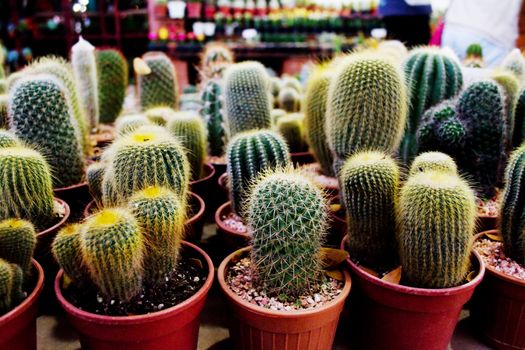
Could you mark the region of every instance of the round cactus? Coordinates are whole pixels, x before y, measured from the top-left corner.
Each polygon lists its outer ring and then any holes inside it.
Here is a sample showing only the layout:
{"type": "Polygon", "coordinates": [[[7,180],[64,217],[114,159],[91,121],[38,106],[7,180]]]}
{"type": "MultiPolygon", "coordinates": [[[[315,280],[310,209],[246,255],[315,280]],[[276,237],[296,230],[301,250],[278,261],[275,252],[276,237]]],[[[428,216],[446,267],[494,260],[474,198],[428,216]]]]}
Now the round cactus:
{"type": "Polygon", "coordinates": [[[501,67],[510,71],[517,77],[520,82],[523,82],[525,79],[525,59],[522,54],[519,48],[515,48],[506,56],[501,64],[501,67]]]}
{"type": "Polygon", "coordinates": [[[286,141],[289,148],[290,152],[303,152],[307,150],[307,145],[305,139],[304,114],[297,113],[293,113],[278,119],[275,128],[283,137],[286,141]]]}
{"type": "Polygon", "coordinates": [[[482,58],[483,56],[483,50],[481,45],[477,43],[473,43],[467,47],[466,54],[467,57],[473,57],[482,58]]]}
{"type": "Polygon", "coordinates": [[[24,297],[22,290],[23,278],[23,274],[21,268],[15,264],[10,263],[5,260],[0,258],[0,316],[12,310],[24,297]]]}
{"type": "Polygon", "coordinates": [[[414,175],[418,173],[432,170],[436,170],[453,174],[458,174],[457,166],[453,159],[447,154],[440,152],[425,152],[418,155],[414,160],[410,168],[410,176],[414,175]]]}
{"type": "Polygon", "coordinates": [[[178,109],[179,96],[178,95],[178,85],[174,65],[168,56],[161,52],[148,52],[143,57],[144,61],[150,69],[149,73],[145,75],[141,74],[137,74],[137,79],[140,103],[142,110],[146,110],[155,107],[170,107],[174,109],[178,109]]]}
{"type": "Polygon", "coordinates": [[[89,189],[89,191],[97,203],[102,203],[102,185],[105,172],[106,168],[106,164],[100,162],[96,162],[89,165],[86,170],[86,178],[89,189]]]}
{"type": "Polygon", "coordinates": [[[167,107],[157,107],[146,110],[144,113],[145,117],[148,119],[150,123],[162,126],[165,126],[168,122],[174,116],[176,112],[173,108],[167,107]]]}
{"type": "Polygon", "coordinates": [[[283,76],[281,82],[282,80],[282,84],[281,89],[289,88],[293,88],[295,90],[299,93],[303,92],[302,91],[302,86],[298,79],[294,78],[296,77],[288,76],[283,76]]]}
{"type": "Polygon", "coordinates": [[[210,80],[203,89],[201,97],[202,103],[202,108],[200,109],[200,113],[206,124],[207,131],[208,151],[209,155],[218,157],[223,156],[228,139],[227,128],[223,110],[222,91],[220,83],[214,80],[210,80]]]}
{"type": "Polygon", "coordinates": [[[128,66],[125,58],[120,51],[113,49],[105,49],[96,51],[98,78],[98,94],[100,122],[105,123],[112,123],[118,116],[122,110],[124,100],[128,83],[128,66]]]}
{"type": "Polygon", "coordinates": [[[278,97],[278,104],[279,108],[284,110],[289,113],[299,112],[301,108],[301,96],[299,92],[293,88],[287,87],[280,90],[278,97]]]}
{"type": "Polygon", "coordinates": [[[115,124],[116,124],[115,128],[118,135],[121,136],[130,133],[134,131],[138,128],[142,126],[151,124],[149,120],[142,114],[134,114],[122,116],[117,119],[115,124]]]}
{"type": "Polygon", "coordinates": [[[282,87],[282,82],[280,78],[278,77],[271,77],[270,80],[270,91],[273,97],[276,98],[277,98],[282,87]]]}
{"type": "Polygon", "coordinates": [[[29,275],[31,271],[31,260],[33,255],[37,240],[34,226],[29,221],[13,218],[0,221],[0,257],[10,262],[19,265],[26,275],[29,275]]]}
{"type": "Polygon", "coordinates": [[[18,139],[14,134],[9,131],[0,129],[0,148],[3,148],[20,146],[20,143],[18,139]]]}
{"type": "Polygon", "coordinates": [[[57,234],[52,245],[52,252],[57,262],[71,280],[77,286],[83,286],[89,283],[90,278],[83,262],[83,257],[81,249],[81,233],[83,226],[80,224],[70,224],[61,229],[57,234]]]}

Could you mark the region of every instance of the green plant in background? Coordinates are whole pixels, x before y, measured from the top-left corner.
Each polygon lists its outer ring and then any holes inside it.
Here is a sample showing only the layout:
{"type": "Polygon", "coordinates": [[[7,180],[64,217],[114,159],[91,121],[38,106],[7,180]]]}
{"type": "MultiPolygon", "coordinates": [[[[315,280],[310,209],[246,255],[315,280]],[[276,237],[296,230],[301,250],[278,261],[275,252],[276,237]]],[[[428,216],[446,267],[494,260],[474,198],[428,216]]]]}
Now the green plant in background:
{"type": "Polygon", "coordinates": [[[81,37],[80,37],[78,42],[71,48],[71,60],[78,93],[79,93],[79,100],[88,118],[88,124],[91,129],[97,128],[99,121],[98,79],[97,70],[97,66],[94,46],[92,45],[81,37]]]}
{"type": "Polygon", "coordinates": [[[21,145],[18,139],[14,134],[9,131],[1,129],[0,130],[0,148],[13,147],[21,145]]]}
{"type": "Polygon", "coordinates": [[[149,68],[150,72],[147,74],[137,74],[137,79],[140,103],[140,105],[143,111],[156,107],[170,107],[174,109],[178,109],[179,96],[178,95],[178,85],[174,65],[167,55],[161,52],[148,52],[143,56],[143,60],[149,68]]]}
{"type": "Polygon", "coordinates": [[[505,57],[500,66],[502,68],[511,71],[521,83],[525,80],[525,60],[519,48],[515,48],[505,57]]]}
{"type": "Polygon", "coordinates": [[[40,75],[27,77],[17,82],[10,96],[9,107],[10,124],[17,137],[28,144],[45,151],[46,156],[53,173],[54,187],[66,187],[80,183],[83,179],[85,162],[80,140],[81,136],[71,112],[70,104],[64,87],[55,77],[48,75],[40,75]]]}
{"type": "Polygon", "coordinates": [[[266,129],[271,127],[271,123],[270,112],[271,108],[268,91],[269,85],[269,78],[263,65],[258,62],[249,61],[231,65],[225,72],[224,84],[225,88],[224,92],[225,106],[230,132],[232,136],[240,132],[258,129],[266,129]]]}
{"type": "Polygon", "coordinates": [[[477,43],[472,43],[474,44],[470,44],[467,48],[466,55],[468,57],[473,57],[482,58],[483,56],[483,50],[481,45],[477,43]]]}
{"type": "Polygon", "coordinates": [[[1,94],[0,97],[0,128],[7,128],[8,126],[8,95],[6,94],[1,94]]]}
{"type": "Polygon", "coordinates": [[[179,249],[184,233],[184,226],[186,214],[186,210],[185,202],[180,200],[175,193],[167,189],[160,187],[149,187],[142,191],[135,193],[131,198],[128,206],[142,228],[144,238],[148,243],[148,253],[144,257],[144,278],[147,283],[153,284],[165,279],[176,267],[179,254],[179,249]]]}
{"type": "Polygon", "coordinates": [[[399,210],[400,226],[397,239],[400,249],[400,257],[403,270],[403,278],[408,285],[423,288],[442,288],[453,287],[463,283],[470,267],[470,258],[477,212],[474,194],[466,182],[456,175],[445,172],[428,170],[410,177],[401,190],[399,210]]]}
{"type": "Polygon", "coordinates": [[[217,78],[221,78],[226,68],[234,63],[234,55],[233,53],[226,44],[219,42],[211,42],[206,44],[200,56],[200,67],[199,71],[203,82],[207,82],[209,80],[217,78]]]}
{"type": "Polygon", "coordinates": [[[290,164],[290,157],[287,145],[280,135],[268,130],[260,130],[241,133],[230,140],[227,150],[227,171],[230,182],[230,195],[234,212],[241,216],[248,193],[247,195],[250,184],[261,172],[272,169],[286,166],[290,164]]]}
{"type": "Polygon", "coordinates": [[[284,87],[286,88],[281,89],[278,96],[278,104],[279,108],[289,113],[295,113],[300,111],[301,107],[301,96],[299,92],[293,88],[289,87],[284,87]]]}
{"type": "Polygon", "coordinates": [[[26,275],[29,275],[31,271],[31,261],[35,248],[37,240],[34,226],[28,221],[20,219],[12,218],[0,221],[0,257],[10,262],[18,265],[26,275]]]}
{"type": "Polygon", "coordinates": [[[292,76],[283,76],[281,80],[282,84],[281,89],[287,88],[291,88],[295,89],[298,93],[302,93],[302,86],[298,79],[292,76]]]}
{"type": "Polygon", "coordinates": [[[395,161],[388,155],[382,152],[374,152],[364,151],[355,154],[346,160],[339,175],[343,202],[346,209],[348,229],[348,247],[353,259],[366,266],[372,267],[380,271],[385,271],[389,268],[395,267],[398,262],[396,238],[396,214],[400,182],[400,171],[395,161]]]}
{"type": "Polygon", "coordinates": [[[408,80],[410,100],[409,104],[410,108],[405,132],[401,146],[400,153],[404,162],[408,165],[415,156],[417,147],[416,139],[416,135],[423,113],[429,108],[439,103],[456,95],[460,90],[463,83],[463,79],[461,69],[455,57],[450,56],[439,48],[423,47],[412,51],[406,59],[404,63],[404,69],[408,80]]]}
{"type": "Polygon", "coordinates": [[[270,80],[270,91],[273,97],[276,99],[278,96],[282,87],[282,82],[280,78],[278,77],[271,77],[270,80]]]}
{"type": "Polygon", "coordinates": [[[175,115],[176,111],[169,107],[156,107],[146,110],[144,113],[145,117],[148,119],[150,123],[162,126],[165,126],[171,118],[175,115]]]}
{"type": "Polygon", "coordinates": [[[280,118],[285,116],[287,115],[286,111],[285,111],[281,109],[272,109],[271,112],[271,123],[274,127],[275,126],[280,118]]]}
{"type": "Polygon", "coordinates": [[[518,93],[515,107],[515,111],[514,130],[512,139],[513,141],[513,147],[515,148],[521,145],[525,139],[525,87],[522,87],[518,93]]]}
{"type": "Polygon", "coordinates": [[[167,128],[181,143],[183,147],[188,151],[186,153],[190,168],[191,180],[197,180],[203,177],[204,164],[206,157],[206,132],[204,124],[201,118],[197,112],[178,112],[172,117],[168,123],[167,128]]]}
{"type": "Polygon", "coordinates": [[[491,75],[491,78],[502,87],[504,94],[505,104],[506,130],[507,152],[510,152],[512,148],[513,142],[512,138],[514,134],[515,118],[515,109],[520,87],[520,83],[516,77],[511,72],[504,70],[494,70],[491,75]]]}
{"type": "Polygon", "coordinates": [[[321,261],[320,250],[327,231],[328,210],[322,191],[307,178],[290,170],[277,170],[264,173],[255,183],[251,191],[247,205],[247,222],[253,233],[252,252],[252,266],[260,284],[265,286],[271,293],[293,296],[303,295],[316,286],[320,279],[321,269],[321,261]]]}
{"type": "Polygon", "coordinates": [[[46,225],[54,216],[54,200],[53,196],[51,172],[47,163],[41,154],[36,151],[24,147],[18,146],[19,147],[0,148],[0,192],[0,219],[6,219],[14,217],[29,220],[39,229],[46,225]]]}
{"type": "Polygon", "coordinates": [[[22,271],[20,267],[5,260],[0,258],[0,316],[8,312],[22,300],[24,296],[22,291],[23,277],[22,271]]]}
{"type": "Polygon", "coordinates": [[[83,256],[81,248],[81,237],[82,225],[77,223],[68,225],[61,229],[57,234],[52,245],[52,252],[57,262],[74,284],[80,286],[85,285],[89,283],[89,277],[88,272],[83,263],[83,256]]]}
{"type": "Polygon", "coordinates": [[[92,195],[94,199],[98,204],[102,203],[102,188],[103,180],[106,168],[106,164],[102,162],[96,162],[89,165],[86,170],[86,179],[89,189],[90,194],[92,195]]]}
{"type": "Polygon", "coordinates": [[[134,131],[138,128],[142,126],[149,125],[151,124],[147,117],[142,114],[132,114],[130,115],[125,115],[118,118],[115,123],[115,128],[118,135],[121,136],[125,135],[134,131]]]}
{"type": "Polygon", "coordinates": [[[409,175],[411,176],[415,175],[420,172],[424,172],[433,170],[445,172],[452,174],[458,174],[457,166],[454,160],[447,154],[440,152],[425,152],[418,155],[414,160],[411,165],[409,175]]]}
{"type": "Polygon", "coordinates": [[[223,155],[228,141],[227,128],[223,110],[222,95],[222,89],[219,81],[215,80],[210,80],[203,88],[201,97],[202,103],[202,107],[200,110],[200,114],[206,123],[207,135],[208,154],[211,156],[219,157],[223,155]]]}
{"type": "Polygon", "coordinates": [[[98,90],[99,110],[100,122],[105,123],[113,123],[122,110],[124,100],[128,83],[128,65],[126,60],[120,51],[113,49],[105,49],[96,51],[98,79],[98,90]]]}
{"type": "Polygon", "coordinates": [[[472,43],[474,44],[469,45],[466,52],[466,57],[464,61],[464,65],[467,67],[476,68],[481,68],[484,66],[483,59],[483,50],[481,45],[477,43],[472,43]]]}
{"type": "Polygon", "coordinates": [[[293,113],[278,119],[275,129],[281,134],[286,141],[289,148],[290,152],[294,153],[307,151],[308,147],[305,140],[304,114],[298,113],[293,113]]]}
{"type": "Polygon", "coordinates": [[[408,105],[403,73],[400,68],[382,55],[365,53],[356,53],[348,56],[340,61],[329,87],[326,120],[326,132],[329,146],[335,156],[334,169],[337,174],[345,159],[355,153],[362,150],[376,150],[391,154],[397,151],[404,130],[408,105]]]}

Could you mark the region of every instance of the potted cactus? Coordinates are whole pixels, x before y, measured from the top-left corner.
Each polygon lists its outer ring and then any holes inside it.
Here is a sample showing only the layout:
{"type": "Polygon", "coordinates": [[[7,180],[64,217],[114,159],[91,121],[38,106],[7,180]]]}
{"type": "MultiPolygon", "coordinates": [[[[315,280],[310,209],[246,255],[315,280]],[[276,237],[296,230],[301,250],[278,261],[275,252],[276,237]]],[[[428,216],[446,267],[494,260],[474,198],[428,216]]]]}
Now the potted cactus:
{"type": "Polygon", "coordinates": [[[328,210],[322,191],[308,178],[293,170],[287,169],[267,172],[255,181],[249,196],[246,215],[248,224],[253,233],[253,246],[238,250],[224,259],[218,270],[219,284],[230,306],[233,318],[230,325],[230,336],[236,349],[265,349],[269,348],[290,349],[304,348],[327,349],[331,348],[338,320],[351,285],[350,277],[347,272],[338,273],[337,279],[327,276],[323,270],[321,244],[327,228],[328,210]]]}
{"type": "Polygon", "coordinates": [[[278,118],[274,124],[274,129],[283,136],[289,146],[292,163],[297,166],[312,163],[314,160],[312,155],[308,150],[308,146],[306,142],[304,122],[304,114],[300,113],[291,113],[278,118]]]}

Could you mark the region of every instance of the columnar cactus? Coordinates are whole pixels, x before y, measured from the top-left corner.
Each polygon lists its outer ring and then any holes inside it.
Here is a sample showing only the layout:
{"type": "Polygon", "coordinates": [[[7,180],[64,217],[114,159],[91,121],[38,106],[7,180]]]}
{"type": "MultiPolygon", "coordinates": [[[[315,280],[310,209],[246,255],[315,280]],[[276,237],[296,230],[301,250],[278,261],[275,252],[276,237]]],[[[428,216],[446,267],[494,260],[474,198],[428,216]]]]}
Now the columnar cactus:
{"type": "Polygon", "coordinates": [[[361,150],[377,150],[391,154],[396,152],[400,143],[405,124],[408,103],[403,73],[395,64],[383,56],[375,54],[359,53],[350,55],[341,60],[330,84],[328,96],[326,124],[326,130],[329,146],[335,156],[334,168],[337,173],[345,159],[349,156],[361,150]]]}
{"type": "Polygon", "coordinates": [[[115,127],[117,134],[120,136],[127,134],[134,131],[138,128],[142,126],[151,124],[147,117],[142,114],[134,114],[130,115],[125,115],[120,117],[116,120],[115,127]]]}
{"type": "Polygon", "coordinates": [[[307,178],[290,170],[279,170],[264,175],[258,179],[251,191],[247,208],[247,222],[253,233],[252,253],[251,255],[252,265],[259,282],[272,293],[293,296],[303,295],[315,287],[319,280],[321,269],[320,249],[327,230],[327,221],[328,217],[327,204],[324,199],[322,191],[307,178]]]}
{"type": "Polygon", "coordinates": [[[228,139],[226,122],[223,110],[222,91],[220,83],[214,80],[210,80],[203,89],[201,97],[202,102],[202,106],[200,113],[206,124],[207,132],[208,154],[211,156],[221,157],[224,153],[228,139]]]}
{"type": "Polygon", "coordinates": [[[82,182],[84,173],[84,157],[80,142],[80,135],[79,130],[72,115],[71,106],[63,85],[55,77],[48,75],[38,75],[21,79],[16,83],[10,96],[9,107],[10,123],[15,134],[24,142],[40,149],[45,150],[47,158],[53,172],[54,187],[65,187],[82,182]]]}
{"type": "Polygon", "coordinates": [[[470,265],[470,258],[477,211],[474,194],[466,182],[456,175],[445,172],[428,170],[410,177],[401,191],[399,210],[400,228],[398,235],[398,242],[400,249],[400,257],[403,270],[403,278],[408,285],[424,288],[440,288],[453,287],[463,283],[470,265]]]}
{"type": "Polygon", "coordinates": [[[299,112],[301,108],[301,96],[299,92],[293,88],[287,87],[280,90],[278,97],[278,104],[279,108],[284,110],[289,113],[299,112]]]}
{"type": "Polygon", "coordinates": [[[355,154],[346,160],[339,175],[342,192],[342,198],[347,212],[348,234],[348,245],[351,256],[365,266],[373,267],[379,270],[386,270],[395,266],[398,262],[396,238],[396,214],[400,182],[400,171],[395,161],[389,156],[381,152],[370,152],[364,151],[355,154]]]}
{"type": "Polygon", "coordinates": [[[523,82],[525,79],[525,60],[519,48],[515,48],[506,56],[501,64],[501,67],[510,71],[517,77],[520,82],[523,82]]]}
{"type": "Polygon", "coordinates": [[[162,126],[165,126],[170,119],[175,115],[176,111],[169,107],[156,107],[146,110],[144,113],[145,117],[149,120],[150,123],[162,126]]]}
{"type": "Polygon", "coordinates": [[[100,122],[105,123],[112,123],[118,116],[122,110],[124,100],[128,83],[128,66],[125,58],[120,51],[113,49],[106,49],[96,51],[98,78],[98,90],[99,110],[100,122]]]}
{"type": "Polygon", "coordinates": [[[29,222],[25,220],[12,218],[0,221],[0,257],[10,262],[18,265],[26,275],[29,275],[31,271],[31,260],[33,255],[37,240],[34,226],[29,222]]]}
{"type": "Polygon", "coordinates": [[[168,123],[167,128],[181,143],[183,147],[187,150],[186,154],[190,165],[191,179],[196,180],[200,179],[203,175],[203,168],[206,156],[206,132],[204,124],[198,113],[194,112],[178,112],[172,117],[168,123]]]}
{"type": "Polygon", "coordinates": [[[0,148],[15,147],[20,145],[20,143],[18,139],[14,134],[9,131],[1,129],[0,130],[0,148]]]}
{"type": "Polygon", "coordinates": [[[240,132],[256,129],[266,129],[271,127],[270,111],[271,107],[268,92],[269,82],[269,78],[263,65],[257,62],[249,62],[238,63],[231,66],[225,72],[224,84],[225,88],[224,93],[226,111],[230,132],[232,136],[240,132]]]}
{"type": "Polygon", "coordinates": [[[521,145],[525,139],[525,87],[519,90],[515,108],[515,119],[513,136],[512,141],[513,139],[513,147],[515,148],[521,145]]]}
{"type": "Polygon", "coordinates": [[[89,165],[86,170],[86,179],[89,189],[89,191],[97,203],[102,203],[102,188],[103,180],[106,168],[106,164],[102,162],[96,162],[89,165]]]}
{"type": "Polygon", "coordinates": [[[92,128],[97,128],[99,121],[98,79],[96,59],[94,46],[92,45],[81,37],[80,37],[78,42],[71,48],[71,59],[78,92],[80,96],[80,102],[86,112],[88,119],[88,125],[92,128]]]}
{"type": "Polygon", "coordinates": [[[281,134],[286,141],[289,148],[290,152],[303,152],[307,150],[307,145],[305,139],[304,114],[298,113],[293,113],[278,119],[275,129],[281,134]]]}
{"type": "Polygon", "coordinates": [[[437,170],[448,173],[453,174],[458,174],[457,166],[453,159],[447,154],[440,152],[425,152],[418,155],[414,160],[410,168],[409,176],[415,175],[420,172],[424,172],[432,170],[437,170]]]}
{"type": "Polygon", "coordinates": [[[144,277],[146,282],[152,284],[164,279],[176,268],[178,258],[179,248],[183,237],[186,209],[185,202],[180,200],[175,193],[167,189],[160,187],[149,187],[142,191],[135,193],[130,200],[128,206],[142,228],[144,238],[148,243],[148,253],[144,257],[144,277]]]}
{"type": "Polygon", "coordinates": [[[137,294],[142,288],[143,269],[142,265],[146,246],[141,231],[139,224],[132,214],[126,209],[106,209],[89,218],[85,223],[81,233],[80,243],[83,261],[93,282],[104,296],[122,301],[127,301],[137,294]]]}
{"type": "Polygon", "coordinates": [[[74,284],[78,286],[86,285],[89,281],[89,275],[83,263],[83,257],[81,249],[81,238],[82,224],[70,224],[60,230],[57,234],[52,245],[52,252],[57,262],[74,284]]]}
{"type": "Polygon", "coordinates": [[[507,149],[506,147],[507,154],[512,150],[515,121],[515,109],[520,87],[520,83],[516,77],[511,73],[505,70],[496,70],[491,73],[491,78],[502,87],[505,104],[506,132],[507,149]]]}
{"type": "Polygon", "coordinates": [[[178,85],[174,65],[168,56],[161,52],[148,52],[142,57],[150,70],[149,74],[137,74],[137,79],[140,103],[142,110],[146,110],[155,107],[170,107],[174,109],[178,109],[178,85]]]}
{"type": "Polygon", "coordinates": [[[23,281],[23,274],[21,268],[17,265],[0,258],[0,315],[7,313],[23,299],[22,285],[23,281]]]}
{"type": "Polygon", "coordinates": [[[251,131],[239,134],[230,141],[227,151],[227,171],[230,181],[231,191],[230,191],[233,210],[238,214],[243,215],[242,210],[246,199],[249,186],[260,172],[289,165],[290,159],[288,148],[285,141],[277,134],[270,131],[262,130],[260,131],[251,131]]]}

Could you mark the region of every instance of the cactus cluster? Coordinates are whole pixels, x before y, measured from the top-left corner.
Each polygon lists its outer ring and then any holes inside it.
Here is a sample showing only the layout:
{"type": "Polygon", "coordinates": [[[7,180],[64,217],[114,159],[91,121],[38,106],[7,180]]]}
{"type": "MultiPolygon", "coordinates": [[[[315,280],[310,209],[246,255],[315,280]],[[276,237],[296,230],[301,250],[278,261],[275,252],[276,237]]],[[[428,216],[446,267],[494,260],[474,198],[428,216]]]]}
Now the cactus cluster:
{"type": "Polygon", "coordinates": [[[206,123],[207,135],[208,154],[211,156],[221,157],[224,153],[228,138],[226,120],[223,109],[222,89],[219,81],[211,80],[204,86],[201,97],[202,107],[199,113],[206,123]]]}
{"type": "Polygon", "coordinates": [[[288,146],[291,153],[303,152],[308,149],[305,139],[304,114],[298,113],[292,113],[294,114],[289,114],[278,119],[275,128],[283,137],[286,141],[288,146]]]}
{"type": "Polygon", "coordinates": [[[96,51],[98,79],[98,90],[99,110],[100,122],[109,124],[114,122],[122,110],[124,100],[128,83],[128,66],[125,58],[120,51],[113,49],[105,49],[96,51]]]}
{"type": "Polygon", "coordinates": [[[143,56],[143,60],[149,69],[149,73],[145,74],[137,72],[137,80],[140,104],[143,111],[156,107],[169,107],[174,109],[178,109],[179,98],[178,93],[178,85],[174,65],[168,56],[161,52],[148,52],[143,56]]]}
{"type": "Polygon", "coordinates": [[[297,90],[291,87],[285,87],[281,89],[277,98],[279,108],[284,110],[288,113],[295,113],[301,111],[301,100],[302,96],[297,90]]]}

